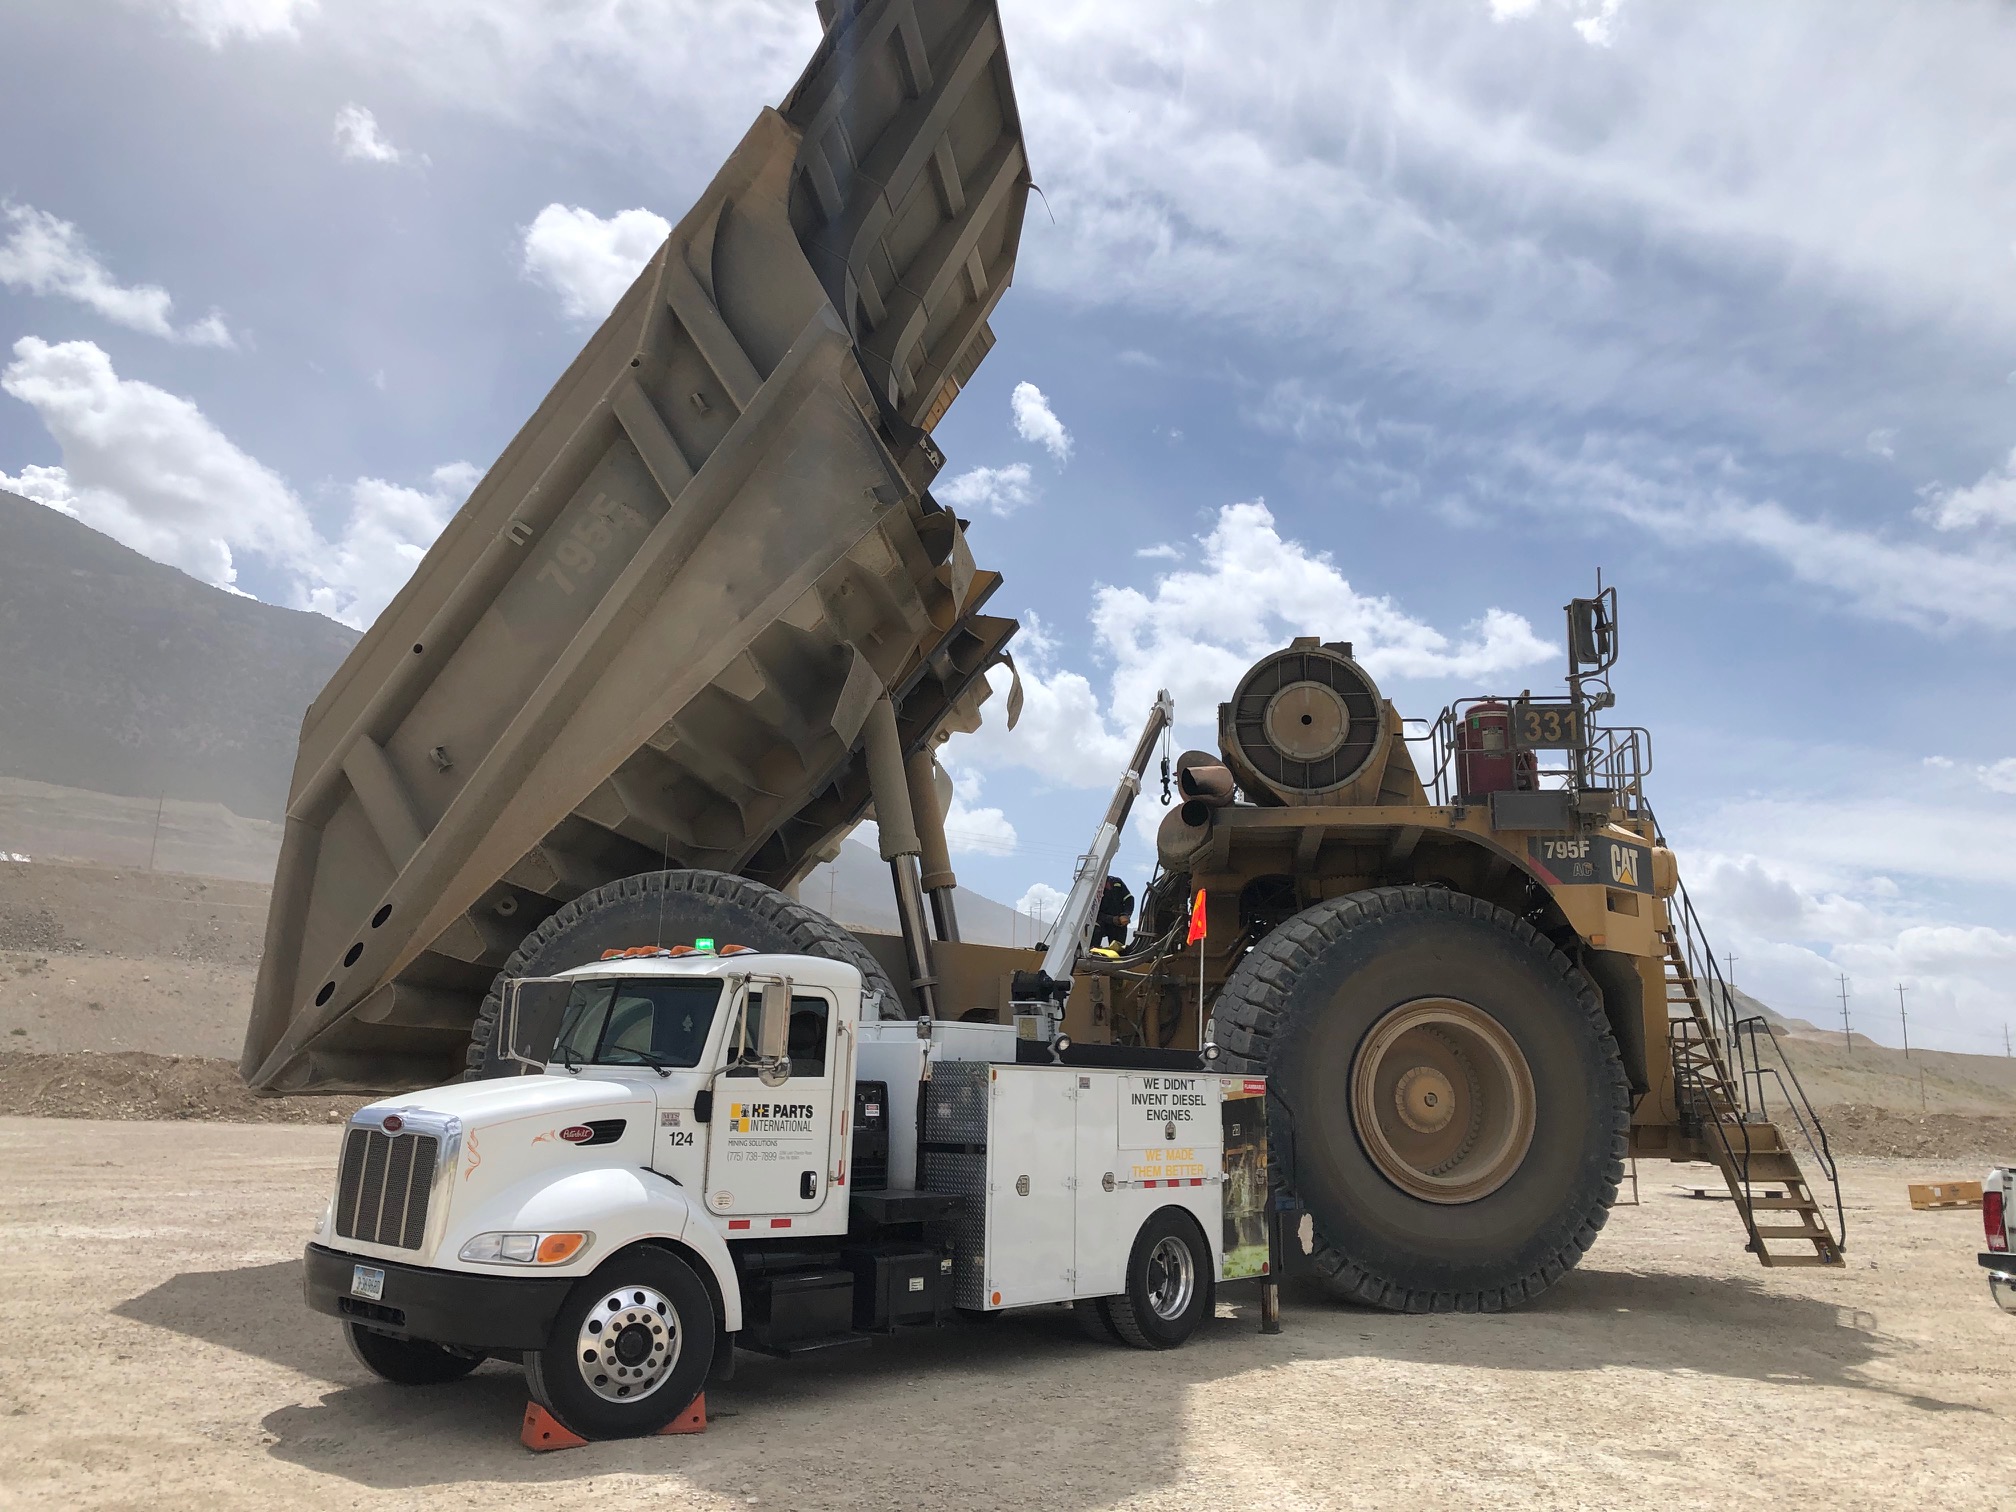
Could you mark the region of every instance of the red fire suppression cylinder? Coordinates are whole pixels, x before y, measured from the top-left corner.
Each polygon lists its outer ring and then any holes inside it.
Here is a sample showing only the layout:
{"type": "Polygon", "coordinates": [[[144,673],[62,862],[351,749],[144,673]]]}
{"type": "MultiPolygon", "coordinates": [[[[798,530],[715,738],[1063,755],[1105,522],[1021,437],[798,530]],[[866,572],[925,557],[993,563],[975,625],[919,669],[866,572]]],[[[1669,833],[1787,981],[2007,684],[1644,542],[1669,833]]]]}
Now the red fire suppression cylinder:
{"type": "Polygon", "coordinates": [[[1459,797],[1467,802],[1495,792],[1533,790],[1537,785],[1537,760],[1535,752],[1513,748],[1511,712],[1506,704],[1491,699],[1473,705],[1465,711],[1456,728],[1456,762],[1459,797]]]}

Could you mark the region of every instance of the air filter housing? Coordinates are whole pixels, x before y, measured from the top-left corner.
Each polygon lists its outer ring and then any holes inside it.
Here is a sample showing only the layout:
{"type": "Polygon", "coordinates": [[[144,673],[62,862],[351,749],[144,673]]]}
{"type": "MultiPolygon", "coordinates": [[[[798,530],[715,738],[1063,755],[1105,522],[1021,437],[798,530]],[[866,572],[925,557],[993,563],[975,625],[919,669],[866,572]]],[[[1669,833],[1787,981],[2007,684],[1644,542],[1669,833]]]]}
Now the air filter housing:
{"type": "Polygon", "coordinates": [[[1250,800],[1265,804],[1310,804],[1334,800],[1339,791],[1375,769],[1386,751],[1387,731],[1380,694],[1373,680],[1351,657],[1348,643],[1321,644],[1313,638],[1297,639],[1290,648],[1267,656],[1246,673],[1230,702],[1220,705],[1220,744],[1226,760],[1250,800]]]}

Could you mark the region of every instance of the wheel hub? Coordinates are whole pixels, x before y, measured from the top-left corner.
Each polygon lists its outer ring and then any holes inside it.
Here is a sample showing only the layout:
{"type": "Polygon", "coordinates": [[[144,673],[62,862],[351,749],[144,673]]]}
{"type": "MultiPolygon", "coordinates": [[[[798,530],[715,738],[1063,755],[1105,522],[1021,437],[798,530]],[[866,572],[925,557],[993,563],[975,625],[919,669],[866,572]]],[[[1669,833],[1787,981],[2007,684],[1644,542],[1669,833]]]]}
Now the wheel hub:
{"type": "Polygon", "coordinates": [[[1183,1315],[1190,1306],[1197,1284],[1195,1263],[1189,1247],[1173,1237],[1164,1237],[1157,1242],[1148,1257],[1146,1290],[1149,1307],[1163,1321],[1173,1321],[1183,1315]]]}
{"type": "Polygon", "coordinates": [[[1368,1157],[1387,1180],[1416,1198],[1442,1204],[1471,1203],[1500,1188],[1518,1170],[1530,1148],[1535,1126],[1535,1095],[1531,1071],[1517,1043],[1501,1023],[1477,1006],[1451,998],[1420,999],[1392,1009],[1374,1025],[1358,1052],[1350,1083],[1354,1125],[1368,1157]]]}
{"type": "Polygon", "coordinates": [[[639,1400],[661,1387],[680,1357],[682,1340],[676,1312],[665,1297],[650,1287],[612,1288],[587,1315],[577,1336],[576,1360],[583,1382],[598,1396],[611,1402],[639,1400]]]}
{"type": "Polygon", "coordinates": [[[1409,1128],[1420,1133],[1434,1133],[1447,1126],[1454,1117],[1456,1109],[1455,1090],[1447,1075],[1433,1065],[1412,1066],[1401,1075],[1396,1085],[1395,1100],[1398,1115],[1409,1128]]]}

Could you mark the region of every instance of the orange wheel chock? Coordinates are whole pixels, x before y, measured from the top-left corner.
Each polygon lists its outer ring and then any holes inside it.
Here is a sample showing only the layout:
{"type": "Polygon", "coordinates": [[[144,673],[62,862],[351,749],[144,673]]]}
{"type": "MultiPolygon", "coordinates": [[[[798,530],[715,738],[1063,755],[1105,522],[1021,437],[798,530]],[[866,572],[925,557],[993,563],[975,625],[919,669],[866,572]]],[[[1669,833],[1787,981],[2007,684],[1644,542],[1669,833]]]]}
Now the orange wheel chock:
{"type": "MultiPolygon", "coordinates": [[[[536,1401],[527,1403],[521,1427],[521,1442],[535,1453],[583,1446],[590,1441],[564,1426],[536,1401]]],[[[660,1435],[703,1433],[707,1426],[704,1393],[684,1411],[659,1431],[660,1435]]]]}

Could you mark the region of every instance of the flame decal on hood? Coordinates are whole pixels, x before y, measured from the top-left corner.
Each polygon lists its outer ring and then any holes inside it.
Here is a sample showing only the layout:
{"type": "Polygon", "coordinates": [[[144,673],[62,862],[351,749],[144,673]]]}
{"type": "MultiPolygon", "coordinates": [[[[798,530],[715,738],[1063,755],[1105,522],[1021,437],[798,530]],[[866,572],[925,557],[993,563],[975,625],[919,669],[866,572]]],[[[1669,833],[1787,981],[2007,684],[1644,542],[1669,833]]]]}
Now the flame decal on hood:
{"type": "Polygon", "coordinates": [[[469,1158],[462,1178],[466,1181],[482,1163],[477,1133],[472,1130],[467,1139],[469,1158]]]}

